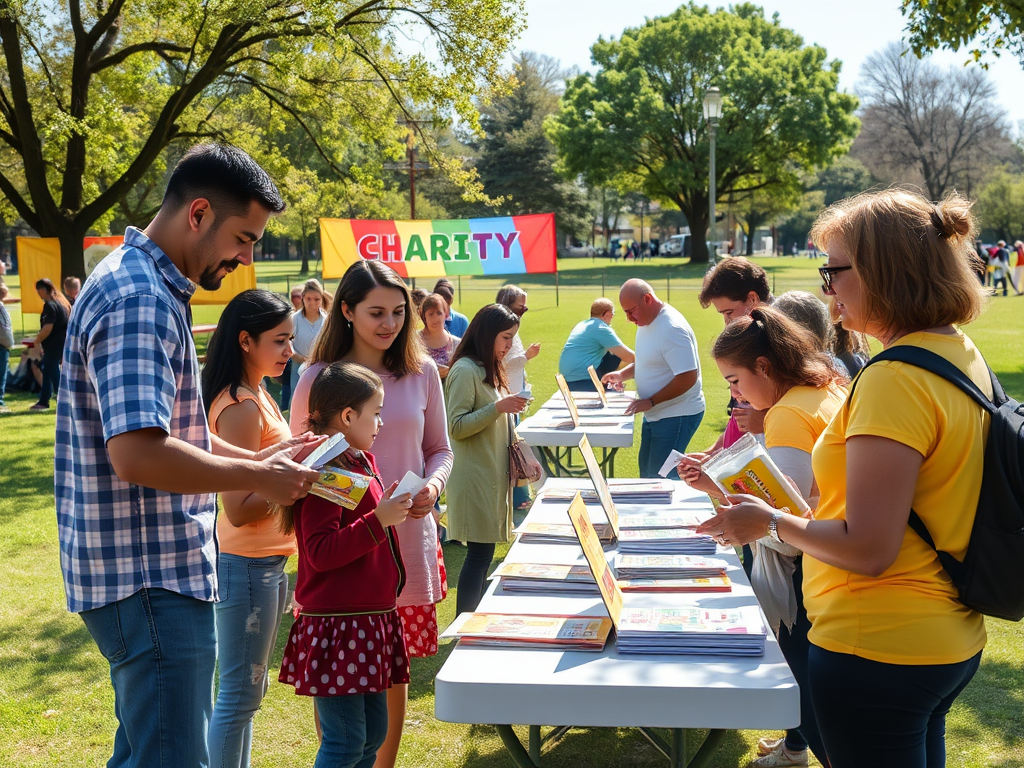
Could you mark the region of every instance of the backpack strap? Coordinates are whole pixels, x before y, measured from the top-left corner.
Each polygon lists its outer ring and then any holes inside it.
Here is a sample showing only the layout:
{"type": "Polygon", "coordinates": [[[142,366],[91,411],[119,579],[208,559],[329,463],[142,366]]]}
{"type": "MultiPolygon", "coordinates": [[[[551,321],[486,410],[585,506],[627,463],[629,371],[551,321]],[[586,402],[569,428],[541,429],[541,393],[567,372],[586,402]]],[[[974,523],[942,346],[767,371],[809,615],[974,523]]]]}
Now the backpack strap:
{"type": "Polygon", "coordinates": [[[864,369],[877,362],[891,360],[906,363],[930,372],[952,383],[962,390],[990,414],[994,414],[1007,398],[994,373],[986,362],[993,388],[993,399],[989,399],[965,373],[943,357],[928,350],[914,346],[896,346],[881,351],[866,364],[850,387],[849,397],[852,397],[856,383],[864,369]]]}
{"type": "MultiPolygon", "coordinates": [[[[995,414],[1007,400],[1004,390],[991,368],[986,364],[992,384],[993,392],[993,400],[989,399],[972,380],[957,367],[941,356],[923,348],[914,346],[896,346],[883,350],[869,360],[851,383],[847,400],[847,407],[851,401],[856,384],[864,370],[873,363],[890,360],[906,363],[930,372],[956,385],[990,414],[995,414]]],[[[946,552],[938,550],[931,535],[923,521],[915,511],[911,509],[907,525],[936,552],[943,567],[958,584],[963,572],[963,565],[946,552]]]]}

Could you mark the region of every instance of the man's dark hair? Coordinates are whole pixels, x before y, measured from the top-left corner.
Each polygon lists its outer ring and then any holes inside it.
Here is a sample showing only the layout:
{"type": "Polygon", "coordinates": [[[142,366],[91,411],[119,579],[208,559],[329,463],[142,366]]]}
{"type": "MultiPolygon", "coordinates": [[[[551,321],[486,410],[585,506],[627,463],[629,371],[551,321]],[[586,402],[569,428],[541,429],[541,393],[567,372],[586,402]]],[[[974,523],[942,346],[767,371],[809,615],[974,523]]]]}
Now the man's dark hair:
{"type": "Polygon", "coordinates": [[[718,264],[706,274],[703,286],[698,298],[702,307],[707,308],[710,304],[712,299],[727,298],[733,301],[745,301],[751,291],[755,292],[762,303],[768,303],[771,295],[770,288],[765,270],[743,257],[736,256],[727,258],[718,264]]]}
{"type": "Polygon", "coordinates": [[[283,213],[286,205],[270,176],[244,151],[236,147],[220,144],[202,144],[190,148],[178,163],[172,173],[165,192],[163,205],[175,210],[198,198],[209,199],[218,223],[222,223],[228,217],[246,214],[253,200],[273,213],[283,213]]]}
{"type": "Polygon", "coordinates": [[[441,278],[436,282],[433,292],[443,297],[450,307],[453,303],[454,297],[454,290],[450,281],[445,278],[441,278]]]}

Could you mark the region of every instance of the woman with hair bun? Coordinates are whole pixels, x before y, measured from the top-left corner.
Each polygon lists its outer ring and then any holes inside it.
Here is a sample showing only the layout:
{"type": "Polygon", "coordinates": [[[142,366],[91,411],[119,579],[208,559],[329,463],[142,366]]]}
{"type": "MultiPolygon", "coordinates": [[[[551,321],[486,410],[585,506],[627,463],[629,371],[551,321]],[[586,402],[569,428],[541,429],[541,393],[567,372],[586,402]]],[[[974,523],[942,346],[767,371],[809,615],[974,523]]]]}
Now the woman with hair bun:
{"type": "MultiPolygon", "coordinates": [[[[798,491],[813,506],[818,491],[811,465],[811,455],[815,442],[844,402],[847,375],[823,349],[819,334],[773,307],[757,307],[728,325],[713,346],[712,353],[733,397],[765,413],[764,426],[765,445],[773,461],[793,481],[798,491]]],[[[806,765],[808,746],[823,764],[827,764],[807,688],[808,633],[810,625],[802,598],[802,552],[798,548],[774,541],[766,536],[753,542],[753,565],[750,576],[752,586],[801,689],[801,723],[780,739],[762,739],[759,746],[762,755],[751,766],[806,765]]],[[[685,457],[679,468],[680,476],[694,487],[725,500],[719,489],[700,469],[697,462],[685,457]]]]}
{"type": "MultiPolygon", "coordinates": [[[[736,543],[771,535],[804,551],[804,598],[810,620],[809,687],[819,729],[831,768],[873,765],[932,768],[945,765],[945,715],[977,671],[986,641],[984,617],[962,604],[934,549],[908,527],[911,508],[921,518],[938,548],[962,560],[971,537],[981,485],[985,442],[991,416],[951,383],[916,366],[882,360],[860,372],[854,392],[816,442],[811,460],[821,494],[813,520],[780,514],[751,497],[734,497],[698,530],[736,543]]],[[[963,371],[987,396],[993,395],[989,371],[978,349],[959,327],[979,317],[983,304],[982,289],[972,270],[975,223],[968,201],[954,194],[936,204],[903,189],[861,195],[825,209],[812,229],[813,240],[828,256],[821,270],[825,295],[833,296],[844,327],[876,338],[884,347],[915,346],[939,355],[963,371]]]]}

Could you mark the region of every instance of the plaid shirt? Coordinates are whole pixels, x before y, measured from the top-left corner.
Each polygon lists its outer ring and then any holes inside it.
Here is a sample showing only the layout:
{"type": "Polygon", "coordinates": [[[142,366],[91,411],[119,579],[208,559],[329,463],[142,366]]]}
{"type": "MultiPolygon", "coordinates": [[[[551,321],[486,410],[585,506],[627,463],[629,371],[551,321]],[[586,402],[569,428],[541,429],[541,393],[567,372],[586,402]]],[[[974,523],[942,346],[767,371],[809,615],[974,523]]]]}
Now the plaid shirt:
{"type": "Polygon", "coordinates": [[[109,439],[134,430],[157,428],[171,436],[209,451],[209,430],[201,398],[199,368],[192,336],[189,301],[196,288],[152,241],[136,228],[127,229],[123,246],[108,255],[88,278],[76,302],[68,328],[61,384],[58,399],[55,456],[55,491],[62,566],[69,611],[87,611],[121,600],[144,588],[161,588],[206,601],[217,599],[215,518],[216,510],[214,495],[181,495],[125,483],[116,475],[105,447],[109,439]]]}

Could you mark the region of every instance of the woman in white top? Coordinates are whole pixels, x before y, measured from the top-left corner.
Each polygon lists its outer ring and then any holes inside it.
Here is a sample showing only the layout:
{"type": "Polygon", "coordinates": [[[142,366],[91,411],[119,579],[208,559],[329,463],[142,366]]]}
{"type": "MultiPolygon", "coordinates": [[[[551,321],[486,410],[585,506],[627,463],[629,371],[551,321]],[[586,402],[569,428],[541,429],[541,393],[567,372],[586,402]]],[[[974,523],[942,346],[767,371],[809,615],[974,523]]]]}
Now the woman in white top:
{"type": "Polygon", "coordinates": [[[301,373],[301,368],[305,363],[315,341],[320,332],[327,314],[324,307],[325,298],[323,286],[317,279],[309,279],[302,288],[302,309],[292,315],[294,327],[293,350],[291,377],[291,388],[294,392],[301,373]]]}
{"type": "MultiPolygon", "coordinates": [[[[539,354],[541,347],[539,343],[531,344],[528,348],[524,348],[517,332],[513,339],[512,348],[503,360],[507,378],[508,393],[517,394],[525,388],[525,364],[539,354]]],[[[527,293],[517,286],[509,284],[499,289],[495,302],[507,307],[520,318],[528,311],[527,302],[527,293]]]]}

